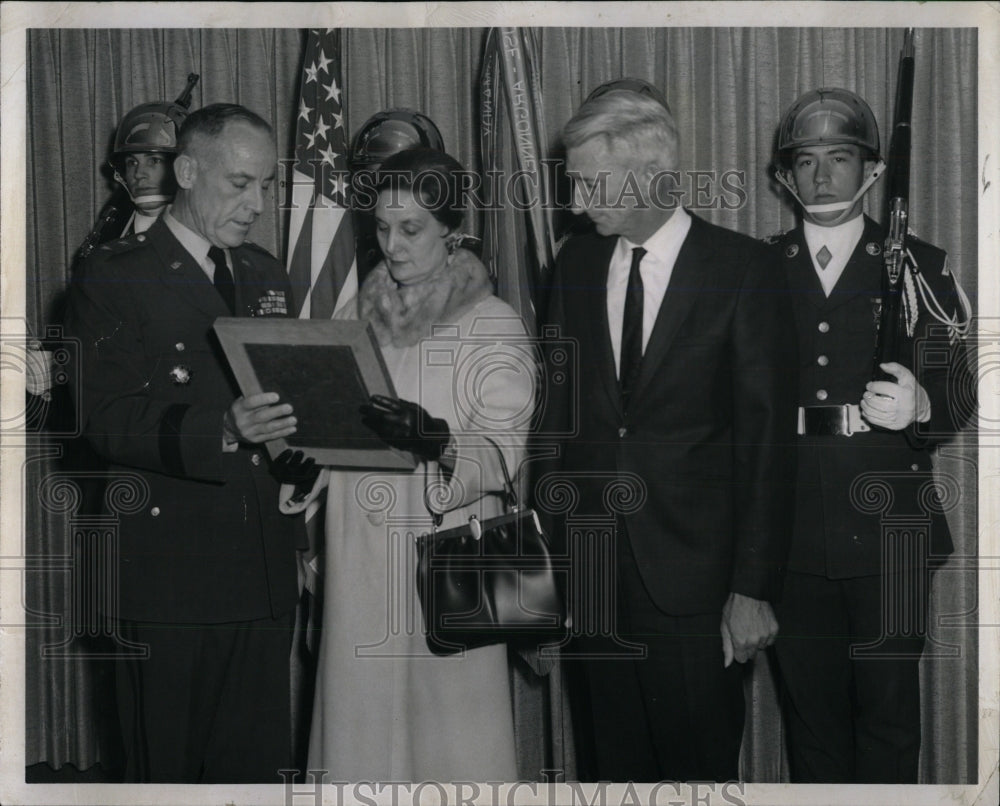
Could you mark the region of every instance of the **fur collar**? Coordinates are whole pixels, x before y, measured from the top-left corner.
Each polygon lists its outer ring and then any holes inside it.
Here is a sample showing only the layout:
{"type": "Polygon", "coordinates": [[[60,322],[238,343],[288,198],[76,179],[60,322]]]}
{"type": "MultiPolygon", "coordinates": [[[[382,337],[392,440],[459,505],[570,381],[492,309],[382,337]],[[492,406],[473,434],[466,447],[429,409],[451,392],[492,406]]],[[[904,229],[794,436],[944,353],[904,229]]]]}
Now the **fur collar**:
{"type": "Polygon", "coordinates": [[[359,317],[372,325],[381,346],[391,344],[398,348],[412,346],[431,335],[431,325],[455,321],[468,309],[493,293],[492,283],[482,263],[471,254],[459,249],[441,269],[425,280],[410,286],[398,286],[389,273],[384,261],[378,264],[364,280],[359,296],[359,317]]]}

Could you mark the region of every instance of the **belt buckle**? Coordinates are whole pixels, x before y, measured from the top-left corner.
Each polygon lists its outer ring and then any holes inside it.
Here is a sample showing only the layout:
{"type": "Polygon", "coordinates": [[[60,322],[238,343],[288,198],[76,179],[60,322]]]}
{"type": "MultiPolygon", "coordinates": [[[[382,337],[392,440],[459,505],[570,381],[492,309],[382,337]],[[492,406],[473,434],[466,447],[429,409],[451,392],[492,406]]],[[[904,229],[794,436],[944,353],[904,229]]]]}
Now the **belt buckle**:
{"type": "Polygon", "coordinates": [[[798,413],[797,434],[802,435],[809,433],[823,434],[831,436],[852,436],[857,433],[869,432],[872,428],[862,418],[860,408],[857,404],[842,404],[836,405],[809,407],[799,407],[798,413]],[[808,427],[807,418],[807,411],[816,412],[815,416],[820,418],[819,430],[813,430],[808,427]]]}
{"type": "Polygon", "coordinates": [[[858,404],[845,404],[847,427],[846,435],[851,436],[855,433],[863,433],[871,430],[870,425],[862,418],[860,408],[858,404]]]}

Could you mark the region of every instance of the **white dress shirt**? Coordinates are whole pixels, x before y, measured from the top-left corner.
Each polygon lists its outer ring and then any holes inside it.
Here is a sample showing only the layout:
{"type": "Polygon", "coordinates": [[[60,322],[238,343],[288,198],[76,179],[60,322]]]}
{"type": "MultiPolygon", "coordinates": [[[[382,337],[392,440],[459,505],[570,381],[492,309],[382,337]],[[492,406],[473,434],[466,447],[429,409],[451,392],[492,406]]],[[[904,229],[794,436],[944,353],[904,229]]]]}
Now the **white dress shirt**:
{"type": "Polygon", "coordinates": [[[862,236],[864,228],[864,215],[858,215],[848,221],[832,227],[820,226],[804,220],[804,236],[819,280],[828,298],[840,277],[850,257],[862,236]],[[822,269],[816,255],[825,246],[832,256],[826,267],[822,269]]]}
{"type": "Polygon", "coordinates": [[[666,222],[642,244],[635,244],[620,235],[611,259],[607,280],[607,315],[617,375],[620,371],[620,357],[625,301],[632,258],[632,250],[640,245],[647,250],[639,266],[643,287],[642,347],[644,352],[653,328],[679,252],[691,226],[691,216],[682,208],[678,207],[666,222]]]}
{"type": "Polygon", "coordinates": [[[131,223],[133,233],[140,233],[149,229],[158,218],[160,214],[150,215],[146,215],[138,209],[134,211],[131,223]]]}
{"type": "MultiPolygon", "coordinates": [[[[170,206],[162,214],[165,223],[172,233],[203,270],[209,280],[214,282],[215,264],[207,255],[212,245],[209,241],[180,222],[172,216],[170,206]]],[[[232,262],[228,249],[223,249],[229,269],[232,275],[232,262]]]]}

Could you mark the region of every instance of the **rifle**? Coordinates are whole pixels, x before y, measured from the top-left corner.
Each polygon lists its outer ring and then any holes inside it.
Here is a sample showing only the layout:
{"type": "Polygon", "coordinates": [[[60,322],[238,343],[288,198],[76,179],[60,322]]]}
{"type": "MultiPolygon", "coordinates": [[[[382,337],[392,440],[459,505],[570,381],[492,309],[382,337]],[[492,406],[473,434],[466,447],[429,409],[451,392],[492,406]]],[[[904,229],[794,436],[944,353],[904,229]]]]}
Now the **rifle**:
{"type": "Polygon", "coordinates": [[[189,108],[191,103],[193,90],[201,75],[194,73],[190,73],[187,78],[187,83],[185,88],[181,94],[175,101],[175,105],[181,106],[185,109],[189,108]]]}
{"type": "Polygon", "coordinates": [[[896,380],[878,367],[882,363],[899,361],[903,337],[908,325],[908,317],[915,317],[917,310],[911,310],[916,300],[908,301],[904,295],[905,270],[916,271],[908,259],[907,244],[911,149],[911,125],[914,79],[914,60],[913,29],[907,29],[899,62],[895,103],[895,118],[888,156],[888,233],[883,248],[884,266],[873,372],[873,380],[896,380]]]}

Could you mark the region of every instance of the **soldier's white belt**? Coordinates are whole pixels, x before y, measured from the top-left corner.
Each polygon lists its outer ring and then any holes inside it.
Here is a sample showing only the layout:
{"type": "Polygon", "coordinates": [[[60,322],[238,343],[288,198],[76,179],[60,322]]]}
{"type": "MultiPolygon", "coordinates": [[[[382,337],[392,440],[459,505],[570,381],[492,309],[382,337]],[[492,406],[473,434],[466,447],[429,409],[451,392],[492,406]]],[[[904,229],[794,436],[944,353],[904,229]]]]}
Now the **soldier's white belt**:
{"type": "Polygon", "coordinates": [[[802,436],[850,436],[856,433],[869,432],[871,427],[863,420],[859,405],[855,404],[799,407],[797,433],[802,436]]]}

